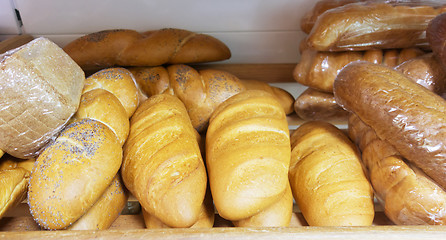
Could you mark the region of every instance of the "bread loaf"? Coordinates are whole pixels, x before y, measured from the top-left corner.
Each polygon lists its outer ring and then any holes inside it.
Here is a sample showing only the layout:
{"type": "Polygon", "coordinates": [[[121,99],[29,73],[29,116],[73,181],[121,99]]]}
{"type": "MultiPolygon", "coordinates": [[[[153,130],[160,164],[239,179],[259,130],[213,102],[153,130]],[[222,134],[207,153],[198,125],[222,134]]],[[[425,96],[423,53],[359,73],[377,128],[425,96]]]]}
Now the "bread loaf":
{"type": "Polygon", "coordinates": [[[140,33],[136,31],[128,29],[122,29],[106,30],[85,35],[67,44],[63,49],[85,70],[105,68],[116,66],[157,66],[166,64],[194,63],[227,60],[231,55],[229,48],[221,41],[209,35],[196,33],[181,29],[166,28],[158,30],[148,31],[140,33]]]}
{"type": "Polygon", "coordinates": [[[446,224],[446,193],[444,189],[439,186],[416,167],[409,163],[387,142],[378,138],[373,130],[362,122],[355,114],[351,114],[348,124],[349,135],[361,147],[362,153],[362,160],[366,168],[377,198],[384,207],[385,214],[396,224],[412,225],[427,224],[435,225],[440,224],[446,224]]]}
{"type": "Polygon", "coordinates": [[[63,229],[69,226],[85,214],[107,189],[120,168],[122,160],[122,149],[113,131],[100,122],[90,119],[84,119],[72,123],[65,128],[53,143],[46,148],[38,157],[30,178],[28,197],[28,202],[32,216],[39,225],[46,229],[63,229]]]}
{"type": "Polygon", "coordinates": [[[287,175],[290,156],[289,131],[284,110],[277,100],[269,93],[259,90],[248,90],[235,95],[219,105],[211,116],[206,136],[206,162],[211,190],[215,206],[220,216],[228,220],[236,221],[250,217],[269,207],[282,197],[288,183],[287,175]]]}
{"type": "Polygon", "coordinates": [[[248,218],[236,221],[233,221],[234,226],[239,227],[288,227],[290,223],[293,211],[293,197],[290,185],[288,185],[282,196],[279,200],[260,212],[248,218]]]}
{"type": "Polygon", "coordinates": [[[177,97],[166,94],[159,94],[149,98],[138,107],[131,120],[129,136],[124,146],[124,157],[121,172],[126,187],[138,200],[146,211],[170,227],[189,227],[197,221],[204,198],[207,184],[206,172],[197,140],[197,136],[183,103],[177,97]]]}
{"type": "Polygon", "coordinates": [[[408,60],[424,54],[424,52],[417,48],[409,48],[407,49],[374,50],[360,51],[332,52],[319,52],[312,50],[306,50],[302,53],[300,61],[296,66],[293,72],[293,78],[300,84],[325,92],[333,92],[333,83],[340,70],[346,65],[354,61],[362,60],[385,65],[390,67],[394,67],[408,60]]]}
{"type": "Polygon", "coordinates": [[[294,102],[294,98],[292,94],[281,88],[270,86],[268,83],[256,80],[250,79],[242,79],[241,81],[247,90],[262,90],[267,92],[275,96],[284,109],[284,110],[287,116],[288,115],[294,112],[293,104],[294,102]]]}
{"type": "Polygon", "coordinates": [[[353,50],[357,51],[378,48],[382,49],[397,48],[408,48],[415,47],[430,48],[426,38],[426,29],[430,21],[439,14],[446,11],[446,7],[424,6],[412,6],[402,3],[394,3],[396,4],[382,2],[366,1],[367,2],[352,3],[326,11],[317,18],[317,20],[307,38],[307,43],[310,48],[320,51],[338,51],[353,50]]]}
{"type": "Polygon", "coordinates": [[[357,148],[342,131],[329,123],[320,121],[309,121],[298,127],[291,135],[291,146],[292,150],[289,176],[293,195],[306,220],[310,226],[367,226],[372,224],[374,216],[373,191],[362,169],[360,161],[360,154],[357,148]]]}
{"type": "Polygon", "coordinates": [[[347,120],[348,116],[348,112],[338,105],[335,100],[333,94],[316,90],[311,88],[307,88],[306,90],[299,95],[296,99],[294,103],[294,109],[296,113],[301,119],[306,120],[347,120]]]}
{"type": "Polygon", "coordinates": [[[334,94],[336,102],[347,110],[356,114],[363,122],[374,130],[379,138],[388,142],[405,158],[417,166],[442,187],[446,188],[446,145],[444,140],[446,133],[446,101],[436,94],[412,81],[403,74],[391,68],[366,62],[354,62],[343,68],[336,78],[334,85],[334,94]]]}
{"type": "Polygon", "coordinates": [[[426,36],[431,47],[433,52],[445,69],[446,67],[446,13],[442,13],[437,16],[429,22],[426,32],[426,36]]]}
{"type": "Polygon", "coordinates": [[[130,68],[130,71],[134,74],[136,81],[144,93],[150,96],[166,92],[177,96],[184,104],[190,117],[192,124],[197,131],[204,132],[208,125],[209,118],[216,107],[228,98],[244,90],[245,88],[238,78],[229,72],[211,69],[207,69],[198,71],[189,66],[181,64],[171,65],[164,69],[160,67],[150,68],[130,68]]]}
{"type": "Polygon", "coordinates": [[[113,179],[111,183],[102,195],[87,212],[78,220],[67,229],[72,230],[101,230],[108,229],[121,213],[125,206],[127,202],[129,195],[125,187],[119,174],[117,174],[113,179]]]}
{"type": "Polygon", "coordinates": [[[434,57],[433,53],[428,53],[412,59],[406,61],[402,63],[395,67],[395,69],[401,72],[413,81],[428,89],[436,94],[441,95],[445,92],[446,88],[446,68],[444,68],[438,60],[434,57]]]}
{"type": "MultiPolygon", "coordinates": [[[[209,191],[207,191],[203,202],[200,208],[199,216],[197,220],[194,224],[189,227],[191,228],[212,228],[214,224],[215,214],[214,206],[213,204],[211,195],[209,191]]],[[[142,209],[142,212],[146,228],[150,229],[171,228],[165,224],[157,218],[150,214],[146,210],[142,209]]]]}
{"type": "Polygon", "coordinates": [[[2,97],[0,101],[0,149],[18,158],[31,158],[36,156],[41,148],[45,146],[66,124],[78,107],[85,76],[83,72],[75,62],[56,44],[45,38],[38,38],[23,46],[10,51],[0,56],[0,84],[2,88],[2,97]]]}
{"type": "Polygon", "coordinates": [[[29,173],[28,171],[20,167],[11,169],[4,170],[0,170],[0,184],[1,188],[0,197],[0,220],[4,214],[10,209],[14,207],[25,199],[28,187],[29,173]]]}
{"type": "Polygon", "coordinates": [[[116,67],[118,68],[109,68],[98,71],[93,74],[86,79],[82,94],[95,89],[103,89],[108,91],[117,97],[121,103],[125,110],[129,119],[132,116],[136,109],[139,103],[138,94],[138,89],[134,78],[131,72],[124,68],[116,67]]]}
{"type": "Polygon", "coordinates": [[[34,37],[28,34],[20,34],[22,35],[17,35],[9,38],[2,41],[0,41],[0,54],[2,54],[8,51],[19,47],[25,44],[26,44],[34,39],[34,37]]]}
{"type": "Polygon", "coordinates": [[[315,4],[312,9],[311,9],[305,13],[301,19],[300,23],[300,27],[303,32],[307,34],[309,34],[314,25],[317,20],[318,17],[326,11],[331,9],[345,5],[351,3],[365,1],[363,0],[320,0],[315,3],[315,4]]]}

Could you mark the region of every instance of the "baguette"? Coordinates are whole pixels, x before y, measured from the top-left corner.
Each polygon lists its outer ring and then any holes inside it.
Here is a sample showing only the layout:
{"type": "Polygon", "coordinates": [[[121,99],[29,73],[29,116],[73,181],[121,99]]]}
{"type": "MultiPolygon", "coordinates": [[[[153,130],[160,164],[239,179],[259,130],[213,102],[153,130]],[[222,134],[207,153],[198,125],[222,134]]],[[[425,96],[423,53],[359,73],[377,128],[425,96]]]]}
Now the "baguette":
{"type": "Polygon", "coordinates": [[[282,197],[288,183],[288,178],[287,174],[290,156],[289,133],[285,112],[277,100],[269,93],[259,90],[247,90],[230,98],[218,106],[211,116],[206,136],[206,162],[211,190],[215,206],[220,216],[231,221],[236,221],[250,217],[269,207],[282,197]]]}
{"type": "Polygon", "coordinates": [[[49,146],[38,156],[29,181],[28,202],[32,216],[39,225],[46,229],[63,229],[69,226],[85,214],[102,195],[110,184],[120,168],[122,160],[122,149],[113,131],[100,122],[90,119],[83,119],[72,123],[65,128],[53,143],[49,146]]]}
{"type": "Polygon", "coordinates": [[[296,113],[301,119],[306,120],[347,120],[348,116],[348,112],[338,105],[335,100],[333,94],[316,90],[311,88],[307,88],[306,90],[299,95],[296,99],[294,103],[294,109],[296,113]]]}
{"type": "Polygon", "coordinates": [[[205,131],[208,125],[209,118],[216,107],[228,98],[244,90],[245,88],[238,78],[229,72],[211,69],[207,69],[198,71],[188,65],[179,64],[175,65],[171,65],[166,68],[161,67],[149,68],[129,68],[134,75],[137,83],[143,92],[149,96],[162,93],[169,93],[178,97],[184,104],[187,110],[194,128],[201,133],[205,131]]]}
{"type": "Polygon", "coordinates": [[[11,169],[4,170],[0,170],[0,185],[2,190],[0,194],[0,220],[8,210],[13,208],[25,199],[28,187],[29,175],[28,171],[20,167],[11,169]]]}
{"type": "Polygon", "coordinates": [[[395,69],[401,72],[413,81],[435,93],[441,95],[445,92],[446,88],[446,69],[441,64],[435,57],[433,53],[428,53],[412,59],[406,61],[402,63],[395,67],[395,69]]]}
{"type": "Polygon", "coordinates": [[[218,61],[230,58],[231,54],[229,48],[221,41],[209,35],[194,33],[186,30],[170,28],[166,28],[158,30],[148,31],[140,33],[136,31],[127,29],[122,29],[106,30],[85,35],[69,43],[63,48],[71,58],[81,66],[85,70],[97,70],[103,68],[118,66],[157,66],[165,64],[196,63],[203,62],[218,61]]]}
{"type": "Polygon", "coordinates": [[[45,38],[38,38],[22,46],[0,56],[0,84],[2,88],[0,119],[0,149],[18,158],[34,158],[40,153],[41,149],[51,141],[61,130],[76,111],[78,107],[85,77],[84,73],[76,63],[56,44],[45,38]]]}
{"type": "Polygon", "coordinates": [[[307,43],[310,48],[319,51],[340,51],[351,50],[358,51],[376,48],[384,49],[397,48],[409,48],[413,47],[430,48],[426,38],[426,31],[429,21],[446,10],[445,6],[436,8],[433,6],[406,6],[402,3],[395,4],[369,1],[349,4],[329,10],[320,15],[307,38],[307,43]]]}
{"type": "Polygon", "coordinates": [[[138,200],[143,208],[149,213],[168,226],[173,227],[189,227],[197,221],[204,198],[207,184],[206,172],[197,140],[197,135],[192,125],[184,105],[177,97],[167,94],[159,94],[149,98],[138,107],[131,119],[129,136],[124,146],[124,157],[121,172],[126,187],[138,200]]]}
{"type": "Polygon", "coordinates": [[[71,230],[101,230],[108,229],[121,213],[125,206],[127,202],[129,195],[122,182],[119,172],[114,178],[103,194],[85,214],[73,224],[66,229],[71,230]]]}
{"type": "Polygon", "coordinates": [[[336,102],[345,109],[356,114],[362,121],[373,129],[379,138],[388,142],[405,158],[423,171],[442,187],[446,189],[446,145],[444,141],[446,133],[446,101],[436,94],[414,82],[398,71],[387,67],[366,62],[355,62],[346,66],[338,75],[334,84],[334,94],[336,102]]]}
{"type": "Polygon", "coordinates": [[[325,92],[333,92],[333,83],[340,70],[346,65],[354,61],[358,61],[363,60],[378,64],[382,64],[390,67],[394,67],[408,60],[424,54],[424,52],[417,48],[407,48],[409,49],[373,50],[362,51],[330,52],[319,52],[312,50],[306,50],[302,53],[300,61],[293,70],[293,78],[300,84],[325,92]]]}
{"type": "Polygon", "coordinates": [[[363,171],[360,161],[360,154],[357,148],[342,131],[329,123],[320,121],[310,121],[303,124],[292,133],[291,138],[292,151],[289,175],[293,195],[306,220],[310,226],[368,226],[372,224],[374,216],[373,191],[363,171]]]}
{"type": "Polygon", "coordinates": [[[378,138],[373,130],[358,118],[355,114],[351,114],[348,123],[348,129],[349,135],[361,147],[362,153],[362,160],[367,170],[369,177],[377,198],[384,207],[384,212],[395,224],[404,225],[417,225],[421,224],[442,225],[446,224],[446,192],[420,170],[412,164],[406,162],[404,158],[387,142],[378,138]]]}

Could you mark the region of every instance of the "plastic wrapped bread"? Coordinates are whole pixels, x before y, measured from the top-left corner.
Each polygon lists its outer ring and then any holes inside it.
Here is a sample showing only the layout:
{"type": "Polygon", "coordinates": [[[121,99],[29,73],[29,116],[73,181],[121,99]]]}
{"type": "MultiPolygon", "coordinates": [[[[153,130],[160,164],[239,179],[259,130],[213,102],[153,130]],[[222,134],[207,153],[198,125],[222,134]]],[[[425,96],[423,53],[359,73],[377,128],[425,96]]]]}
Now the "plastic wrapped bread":
{"type": "Polygon", "coordinates": [[[69,119],[77,110],[85,77],[84,73],[78,65],[56,44],[45,38],[38,38],[25,45],[0,55],[0,88],[2,96],[0,103],[0,149],[18,158],[33,158],[41,148],[51,140],[66,124],[69,119]]]}

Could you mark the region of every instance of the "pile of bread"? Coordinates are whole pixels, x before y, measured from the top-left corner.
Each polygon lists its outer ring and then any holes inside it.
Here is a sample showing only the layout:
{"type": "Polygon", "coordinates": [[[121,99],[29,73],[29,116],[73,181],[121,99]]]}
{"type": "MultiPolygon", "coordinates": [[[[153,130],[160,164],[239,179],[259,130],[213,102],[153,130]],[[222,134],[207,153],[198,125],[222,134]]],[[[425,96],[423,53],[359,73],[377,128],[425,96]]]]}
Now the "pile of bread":
{"type": "MultiPolygon", "coordinates": [[[[336,105],[350,116],[348,134],[326,121],[308,121],[290,133],[287,118],[293,111],[294,98],[286,91],[255,80],[242,80],[228,72],[211,69],[197,70],[186,64],[225,60],[231,56],[228,46],[216,38],[179,29],[163,29],[141,33],[123,29],[102,31],[86,35],[61,48],[46,38],[38,38],[1,56],[0,80],[4,96],[0,105],[0,148],[7,153],[0,160],[0,181],[4,190],[0,196],[0,216],[26,198],[33,219],[44,229],[108,229],[124,208],[130,194],[137,198],[147,228],[209,228],[214,226],[215,213],[239,227],[285,227],[289,225],[293,212],[293,199],[310,226],[372,226],[375,213],[374,196],[383,205],[387,216],[396,224],[446,224],[446,146],[443,142],[446,101],[435,93],[419,85],[398,71],[380,64],[360,61],[346,65],[332,81],[331,93],[336,105]]],[[[443,58],[443,50],[413,37],[415,45],[405,45],[407,56],[416,57],[430,47],[435,50],[428,59],[445,69],[436,59],[443,58]]],[[[444,46],[446,35],[436,29],[446,29],[446,15],[437,14],[430,35],[436,46],[444,46]]],[[[341,46],[329,43],[327,50],[310,43],[310,34],[307,49],[317,49],[318,54],[334,54],[346,44],[351,52],[356,49],[345,38],[341,46]]],[[[324,15],[338,10],[334,7],[318,17],[310,33],[315,32],[324,15]]],[[[372,3],[350,3],[342,7],[365,7],[372,3]]],[[[383,33],[366,37],[371,39],[389,35],[383,33]]],[[[401,59],[405,50],[395,50],[391,55],[398,53],[401,59]]],[[[431,7],[422,12],[439,11],[431,7]]],[[[394,60],[384,57],[388,63],[394,60]]]]}

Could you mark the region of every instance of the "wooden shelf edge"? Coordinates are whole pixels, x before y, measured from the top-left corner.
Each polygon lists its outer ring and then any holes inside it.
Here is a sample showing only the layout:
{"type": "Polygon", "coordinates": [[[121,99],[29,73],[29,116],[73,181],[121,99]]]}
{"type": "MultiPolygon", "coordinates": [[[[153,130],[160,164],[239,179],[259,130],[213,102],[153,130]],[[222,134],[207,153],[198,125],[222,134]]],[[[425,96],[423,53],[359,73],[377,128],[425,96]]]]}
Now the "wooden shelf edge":
{"type": "Polygon", "coordinates": [[[91,239],[95,238],[118,239],[156,239],[160,238],[167,239],[255,239],[348,239],[360,239],[364,240],[371,239],[387,239],[391,238],[404,239],[415,239],[426,238],[443,239],[446,233],[446,226],[384,226],[362,227],[307,227],[272,228],[243,228],[225,227],[206,229],[137,229],[115,230],[91,231],[40,231],[18,232],[4,232],[0,233],[0,238],[11,239],[43,239],[47,240],[56,238],[73,239],[91,239]]]}

